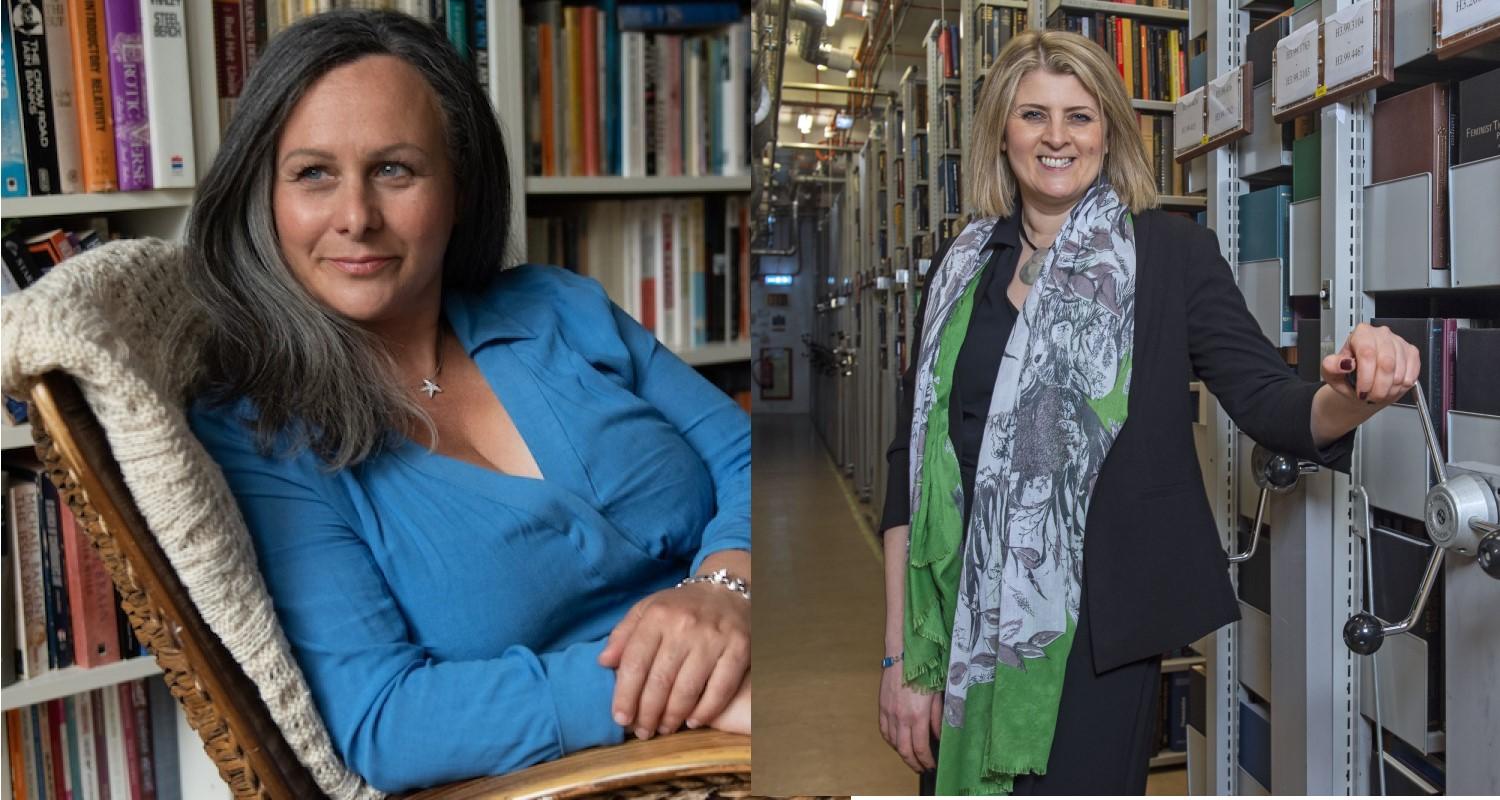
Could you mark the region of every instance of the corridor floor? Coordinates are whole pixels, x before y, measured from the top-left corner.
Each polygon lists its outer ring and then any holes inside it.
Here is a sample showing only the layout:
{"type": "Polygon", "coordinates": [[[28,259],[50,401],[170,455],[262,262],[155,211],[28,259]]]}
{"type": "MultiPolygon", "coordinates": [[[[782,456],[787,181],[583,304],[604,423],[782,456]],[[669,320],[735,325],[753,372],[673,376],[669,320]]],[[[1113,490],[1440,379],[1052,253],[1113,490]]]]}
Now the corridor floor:
{"type": "MultiPolygon", "coordinates": [[[[884,612],[882,568],[874,535],[856,516],[856,505],[808,417],[762,414],[753,420],[753,488],[755,685],[753,786],[758,795],[911,795],[917,792],[917,778],[881,739],[876,715],[884,612]]],[[[1154,770],[1148,782],[1148,794],[1186,794],[1184,769],[1154,770]]]]}
{"type": "Polygon", "coordinates": [[[882,569],[874,539],[852,510],[846,490],[808,416],[756,415],[753,424],[753,518],[755,594],[754,625],[754,790],[761,795],[906,795],[917,793],[917,778],[880,737],[876,712],[882,650],[884,604],[882,569]]]}

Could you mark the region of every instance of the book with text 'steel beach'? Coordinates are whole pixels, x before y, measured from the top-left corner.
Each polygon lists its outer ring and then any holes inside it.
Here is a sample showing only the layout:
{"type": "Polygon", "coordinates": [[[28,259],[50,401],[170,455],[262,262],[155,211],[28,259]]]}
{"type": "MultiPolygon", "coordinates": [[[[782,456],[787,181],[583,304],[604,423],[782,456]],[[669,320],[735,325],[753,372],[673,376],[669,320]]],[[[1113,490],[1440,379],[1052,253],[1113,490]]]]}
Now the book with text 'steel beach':
{"type": "Polygon", "coordinates": [[[191,188],[196,181],[186,22],[182,4],[176,0],[139,0],[142,23],[143,69],[148,120],[156,120],[157,124],[148,125],[151,180],[153,188],[191,188]]]}

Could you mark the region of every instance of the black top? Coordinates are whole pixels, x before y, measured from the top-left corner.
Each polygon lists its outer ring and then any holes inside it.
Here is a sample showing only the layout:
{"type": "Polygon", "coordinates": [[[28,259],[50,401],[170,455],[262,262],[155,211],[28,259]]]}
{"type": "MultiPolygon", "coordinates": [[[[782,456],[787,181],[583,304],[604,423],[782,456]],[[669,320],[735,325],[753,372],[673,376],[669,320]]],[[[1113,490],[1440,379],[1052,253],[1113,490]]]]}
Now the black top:
{"type": "MultiPolygon", "coordinates": [[[[1192,429],[1193,406],[1186,382],[1195,373],[1240,428],[1267,448],[1347,471],[1353,432],[1320,451],[1312,440],[1311,401],[1320,384],[1299,379],[1259,329],[1233,279],[1213,233],[1187,219],[1158,211],[1147,211],[1135,216],[1137,256],[1136,323],[1128,415],[1097,478],[1088,513],[1084,574],[1095,669],[1099,672],[1185,645],[1240,616],[1199,467],[1192,429]]],[[[985,247],[993,248],[955,370],[954,390],[960,413],[950,415],[950,435],[960,455],[966,500],[971,493],[978,445],[1003,346],[1015,319],[1005,292],[1019,252],[1017,224],[1013,218],[999,221],[985,247]]],[[[882,530],[909,523],[909,443],[917,353],[902,380],[894,439],[888,451],[889,473],[882,530]]],[[[925,292],[914,322],[919,337],[925,313],[925,292]]]]}

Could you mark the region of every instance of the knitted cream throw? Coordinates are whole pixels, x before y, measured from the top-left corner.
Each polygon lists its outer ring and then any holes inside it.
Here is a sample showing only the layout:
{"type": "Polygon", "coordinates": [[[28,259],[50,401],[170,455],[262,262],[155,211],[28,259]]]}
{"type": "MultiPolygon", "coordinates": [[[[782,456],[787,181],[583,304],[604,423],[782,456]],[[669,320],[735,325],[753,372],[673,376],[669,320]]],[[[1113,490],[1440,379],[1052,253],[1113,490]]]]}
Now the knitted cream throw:
{"type": "Polygon", "coordinates": [[[288,743],[325,793],[336,800],[383,797],[340,761],[276,618],[246,528],[220,470],[193,435],[186,419],[185,392],[201,342],[167,340],[175,315],[193,307],[182,286],[183,257],[180,246],[153,239],[118,241],[76,256],[3,304],[3,388],[14,396],[28,396],[31,382],[46,371],[63,370],[74,377],[104,428],[124,478],[145,519],[203,618],[252,680],[288,743]]]}

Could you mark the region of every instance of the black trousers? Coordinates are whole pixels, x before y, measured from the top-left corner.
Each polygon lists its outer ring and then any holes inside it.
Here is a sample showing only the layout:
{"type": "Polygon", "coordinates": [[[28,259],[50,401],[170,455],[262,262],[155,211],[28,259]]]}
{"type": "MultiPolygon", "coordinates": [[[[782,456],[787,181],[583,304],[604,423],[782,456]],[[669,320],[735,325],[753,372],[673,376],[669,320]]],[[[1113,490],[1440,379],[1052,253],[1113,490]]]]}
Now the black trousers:
{"type": "MultiPolygon", "coordinates": [[[[1088,614],[1081,611],[1077,631],[1066,668],[1058,720],[1045,775],[1024,775],[1015,780],[1015,795],[1144,795],[1150,759],[1157,751],[1155,735],[1160,692],[1160,656],[1131,663],[1101,674],[1094,673],[1088,614]]],[[[920,793],[925,796],[935,795],[936,773],[931,770],[920,775],[920,793]]],[[[933,741],[934,754],[940,743],[933,741]]]]}

